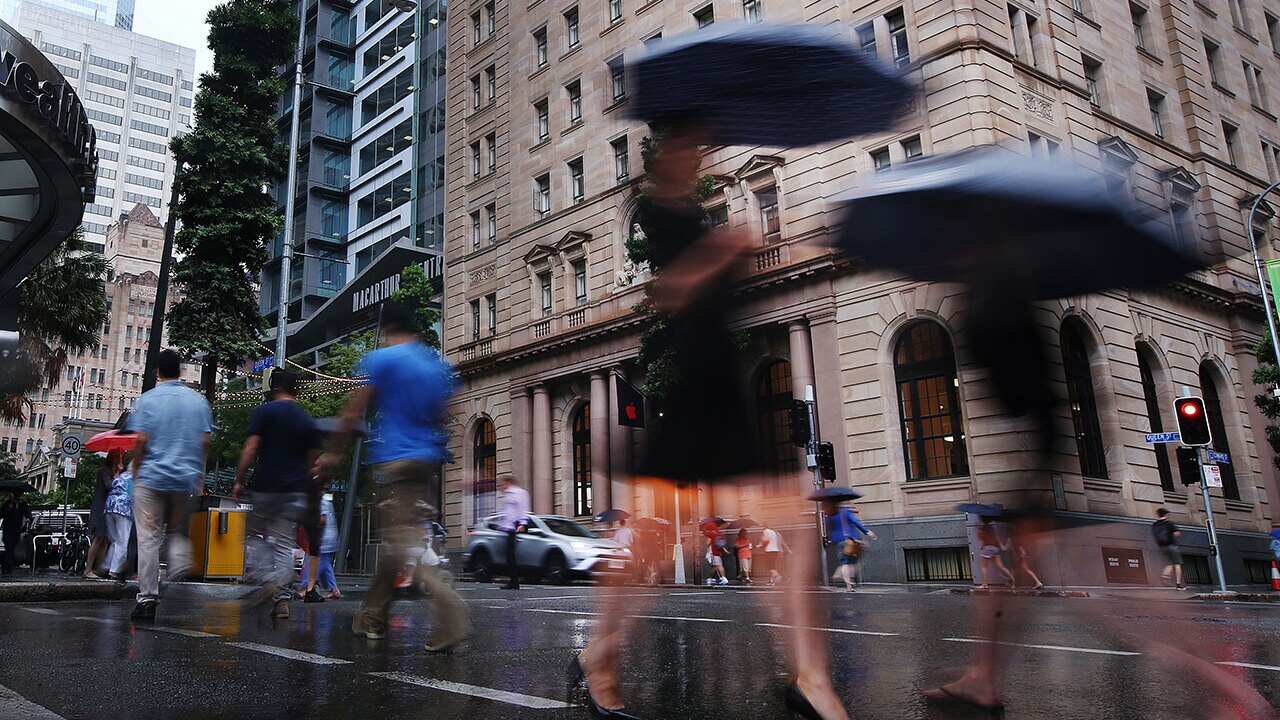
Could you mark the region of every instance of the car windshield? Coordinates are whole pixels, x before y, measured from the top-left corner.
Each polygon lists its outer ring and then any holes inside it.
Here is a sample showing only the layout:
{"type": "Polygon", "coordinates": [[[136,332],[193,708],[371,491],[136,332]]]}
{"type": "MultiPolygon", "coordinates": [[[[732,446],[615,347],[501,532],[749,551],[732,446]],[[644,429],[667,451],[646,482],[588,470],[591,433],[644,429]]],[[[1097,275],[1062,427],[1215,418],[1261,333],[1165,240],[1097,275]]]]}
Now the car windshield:
{"type": "Polygon", "coordinates": [[[547,527],[554,533],[561,535],[572,537],[596,538],[597,536],[592,531],[581,525],[575,522],[563,519],[549,518],[541,518],[547,527]]]}

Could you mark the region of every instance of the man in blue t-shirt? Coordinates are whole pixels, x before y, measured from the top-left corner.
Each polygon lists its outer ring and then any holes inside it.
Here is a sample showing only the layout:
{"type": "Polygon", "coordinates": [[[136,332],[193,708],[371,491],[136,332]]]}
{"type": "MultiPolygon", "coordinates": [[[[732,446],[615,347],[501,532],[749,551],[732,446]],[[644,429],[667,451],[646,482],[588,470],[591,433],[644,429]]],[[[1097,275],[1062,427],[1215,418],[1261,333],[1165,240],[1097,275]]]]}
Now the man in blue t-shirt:
{"type": "Polygon", "coordinates": [[[865,542],[862,537],[876,539],[876,534],[864,525],[852,507],[841,505],[837,502],[827,500],[822,503],[822,510],[825,520],[829,541],[838,548],[839,569],[836,576],[843,581],[848,592],[853,592],[858,570],[858,565],[865,542]]]}
{"type": "Polygon", "coordinates": [[[306,512],[313,468],[320,449],[319,431],[313,419],[296,401],[298,376],[289,370],[279,369],[272,372],[270,379],[272,399],[256,408],[249,422],[248,436],[242,449],[233,489],[233,497],[241,497],[245,475],[256,463],[250,500],[253,508],[246,531],[246,576],[261,589],[255,593],[258,600],[275,599],[271,616],[278,619],[288,618],[289,585],[294,581],[293,552],[298,525],[306,512]]]}
{"type": "MultiPolygon", "coordinates": [[[[343,413],[343,425],[335,435],[333,449],[321,461],[326,470],[333,468],[340,445],[371,405],[375,416],[368,450],[377,488],[379,522],[388,551],[381,554],[365,601],[353,623],[353,631],[370,639],[384,638],[396,577],[405,562],[409,549],[421,545],[421,529],[439,516],[440,466],[446,456],[447,434],[443,427],[454,386],[453,371],[437,352],[421,344],[414,314],[392,301],[382,305],[379,328],[384,347],[367,354],[360,364],[360,374],[367,377],[369,384],[354,392],[343,413]]],[[[436,607],[437,625],[434,638],[426,645],[429,652],[445,651],[464,640],[471,630],[466,608],[459,595],[440,576],[436,566],[423,568],[424,583],[436,607]]]]}

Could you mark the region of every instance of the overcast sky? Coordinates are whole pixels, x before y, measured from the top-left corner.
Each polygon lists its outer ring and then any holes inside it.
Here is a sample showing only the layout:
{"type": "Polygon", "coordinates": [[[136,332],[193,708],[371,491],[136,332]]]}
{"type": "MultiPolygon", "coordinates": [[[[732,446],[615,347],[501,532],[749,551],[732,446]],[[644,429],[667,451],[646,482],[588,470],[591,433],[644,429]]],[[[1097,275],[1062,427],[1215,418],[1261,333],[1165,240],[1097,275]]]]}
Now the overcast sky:
{"type": "Polygon", "coordinates": [[[207,27],[205,19],[209,10],[217,4],[219,0],[136,0],[133,30],[139,33],[196,49],[196,78],[212,68],[212,55],[207,46],[207,27]]]}

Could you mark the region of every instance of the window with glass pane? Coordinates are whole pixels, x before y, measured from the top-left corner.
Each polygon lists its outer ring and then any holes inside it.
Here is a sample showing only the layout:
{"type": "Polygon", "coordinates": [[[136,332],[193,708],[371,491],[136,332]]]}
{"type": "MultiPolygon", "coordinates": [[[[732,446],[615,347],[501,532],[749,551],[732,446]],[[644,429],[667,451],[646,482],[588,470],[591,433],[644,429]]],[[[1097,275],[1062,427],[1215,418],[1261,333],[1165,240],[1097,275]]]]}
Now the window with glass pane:
{"type": "Polygon", "coordinates": [[[413,68],[409,66],[394,78],[386,82],[362,102],[362,123],[367,124],[383,112],[389,109],[412,92],[413,68]]]}
{"type": "Polygon", "coordinates": [[[584,304],[587,300],[587,272],[585,260],[579,260],[574,262],[572,266],[574,274],[575,288],[575,300],[578,305],[584,304]]]}
{"type": "Polygon", "coordinates": [[[923,156],[923,149],[920,136],[916,135],[905,139],[900,142],[906,159],[909,160],[921,157],[923,156]]]}
{"type": "Polygon", "coordinates": [[[861,25],[855,29],[855,33],[859,49],[864,55],[874,58],[876,55],[876,37],[873,23],[869,22],[861,25]]]}
{"type": "Polygon", "coordinates": [[[547,33],[545,28],[541,28],[533,33],[535,41],[536,58],[537,64],[540,68],[546,66],[548,62],[548,50],[547,33]]]}
{"type": "Polygon", "coordinates": [[[480,300],[477,299],[470,302],[472,339],[477,341],[481,335],[481,313],[480,300]]]}
{"type": "Polygon", "coordinates": [[[481,245],[481,222],[480,211],[470,213],[471,231],[472,249],[478,249],[481,245]]]}
{"type": "Polygon", "coordinates": [[[622,18],[622,0],[608,0],[609,19],[611,23],[620,21],[622,18]]]}
{"type": "Polygon", "coordinates": [[[542,311],[543,315],[549,315],[552,311],[552,277],[550,272],[538,274],[539,291],[542,311]]]}
{"type": "Polygon", "coordinates": [[[481,151],[480,144],[478,141],[470,145],[471,165],[471,171],[472,177],[479,177],[481,173],[481,151]]]}
{"type": "Polygon", "coordinates": [[[569,119],[571,124],[582,120],[582,105],[581,86],[579,81],[575,81],[566,86],[566,91],[569,102],[569,119]]]}
{"type": "Polygon", "coordinates": [[[481,106],[482,97],[481,92],[481,81],[479,76],[471,78],[471,87],[472,109],[475,110],[481,106]]]}
{"type": "Polygon", "coordinates": [[[390,61],[413,41],[415,20],[411,17],[403,22],[393,31],[386,34],[363,54],[362,59],[363,72],[366,77],[377,70],[381,65],[390,61]]]}
{"type": "Polygon", "coordinates": [[[496,167],[497,147],[495,132],[487,135],[485,140],[486,152],[486,163],[487,171],[491,173],[495,171],[496,167]]]}
{"type": "Polygon", "coordinates": [[[887,14],[885,18],[887,23],[893,62],[898,68],[910,64],[910,58],[904,12],[900,9],[887,14]]]}
{"type": "Polygon", "coordinates": [[[891,168],[891,158],[889,149],[887,147],[872,152],[871,157],[873,165],[873,169],[877,172],[891,168]]]}
{"type": "Polygon", "coordinates": [[[571,199],[574,204],[579,203],[583,201],[585,197],[585,192],[584,169],[583,160],[579,158],[568,163],[570,178],[571,199]]]}
{"type": "Polygon", "coordinates": [[[487,419],[482,419],[476,429],[473,441],[473,523],[477,523],[494,512],[496,505],[496,433],[493,423],[487,419]]]}
{"type": "Polygon", "coordinates": [[[608,66],[610,74],[612,95],[613,101],[620,101],[625,97],[626,91],[625,68],[622,57],[619,57],[609,61],[608,66]]]}
{"type": "Polygon", "coordinates": [[[1163,112],[1164,96],[1149,89],[1147,92],[1149,113],[1153,133],[1159,137],[1164,137],[1163,112]]]}
{"type": "Polygon", "coordinates": [[[574,516],[586,516],[592,514],[591,442],[590,421],[590,403],[582,405],[574,417],[572,428],[574,507],[574,516]]]}
{"type": "Polygon", "coordinates": [[[1062,357],[1067,384],[1068,396],[1077,448],[1081,474],[1087,477],[1104,479],[1108,477],[1104,447],[1097,410],[1089,357],[1079,320],[1071,319],[1063,323],[1060,334],[1062,357]]]}
{"type": "Polygon", "coordinates": [[[1101,74],[1101,62],[1087,57],[1082,57],[1083,68],[1086,82],[1086,86],[1090,99],[1092,105],[1101,107],[1101,88],[1100,84],[1101,74]]]}
{"type": "Polygon", "coordinates": [[[549,174],[545,174],[535,179],[535,195],[534,200],[535,210],[541,215],[547,215],[551,210],[551,197],[550,178],[549,174]]]}
{"type": "Polygon", "coordinates": [[[493,102],[496,98],[496,66],[489,66],[485,71],[485,79],[487,92],[486,95],[488,101],[493,102]]]}
{"type": "Polygon", "coordinates": [[[488,334],[492,337],[496,335],[497,325],[497,303],[496,294],[490,294],[485,298],[488,334]]]}
{"type": "Polygon", "coordinates": [[[490,36],[496,32],[496,19],[497,15],[495,2],[490,2],[485,5],[485,13],[487,29],[487,32],[490,36]]]}
{"type": "Polygon", "coordinates": [[[908,480],[922,480],[968,474],[965,433],[959,399],[958,378],[952,345],[945,331],[939,324],[929,321],[918,321],[904,328],[895,348],[894,367],[899,404],[901,433],[908,480]]]}
{"type": "Polygon", "coordinates": [[[393,180],[386,183],[367,195],[358,202],[358,226],[362,226],[398,208],[409,201],[411,192],[411,175],[407,172],[393,180]]]}
{"type": "Polygon", "coordinates": [[[471,15],[472,39],[473,45],[478,45],[482,39],[482,28],[481,15],[479,11],[477,11],[471,15]]]}
{"type": "Polygon", "coordinates": [[[708,218],[711,227],[715,228],[728,225],[729,219],[729,210],[727,204],[722,204],[708,210],[708,218]]]}
{"type": "Polygon", "coordinates": [[[346,237],[348,226],[348,207],[345,202],[326,200],[321,207],[321,231],[326,238],[340,240],[346,237]]]}
{"type": "Polygon", "coordinates": [[[571,49],[575,48],[580,44],[579,25],[579,16],[578,9],[575,7],[565,12],[564,16],[566,31],[566,37],[568,48],[571,49]]]}
{"type": "Polygon", "coordinates": [[[771,187],[755,192],[760,211],[762,232],[766,243],[781,241],[781,232],[778,202],[778,195],[776,187],[771,187]]]}
{"type": "MultiPolygon", "coordinates": [[[[1206,361],[1199,366],[1199,380],[1212,439],[1213,450],[1229,455],[1231,452],[1219,390],[1219,386],[1216,380],[1217,375],[1210,362],[1206,361]]],[[[1232,464],[1219,464],[1223,486],[1222,489],[1223,497],[1233,500],[1240,500],[1240,495],[1238,481],[1232,464]]]]}
{"type": "Polygon", "coordinates": [[[629,177],[629,159],[628,140],[625,136],[614,140],[611,144],[615,162],[615,170],[616,180],[620,182],[627,180],[629,177]]]}
{"type": "Polygon", "coordinates": [[[325,135],[342,140],[350,140],[352,128],[352,108],[342,105],[331,105],[326,110],[325,135]]]}
{"type": "Polygon", "coordinates": [[[486,223],[486,236],[489,244],[493,244],[496,240],[497,223],[496,204],[490,204],[485,207],[486,223]]]}
{"type": "Polygon", "coordinates": [[[763,369],[756,384],[756,403],[757,425],[761,450],[765,467],[771,471],[772,481],[765,486],[766,493],[775,495],[785,491],[782,482],[800,469],[798,451],[791,438],[790,410],[794,399],[790,363],[783,359],[772,363],[763,369]]]}
{"type": "MultiPolygon", "coordinates": [[[[1140,347],[1137,351],[1140,374],[1149,426],[1151,433],[1164,432],[1164,424],[1160,409],[1157,389],[1147,351],[1140,347]]],[[[1154,445],[1157,462],[1157,467],[1162,489],[1167,492],[1174,492],[1170,444],[1163,443],[1154,445]]]]}
{"type": "Polygon", "coordinates": [[[535,103],[536,124],[539,140],[546,140],[549,136],[549,108],[548,101],[545,99],[535,103]]]}
{"type": "Polygon", "coordinates": [[[762,22],[764,18],[763,15],[763,0],[743,0],[744,17],[747,22],[762,22]]]}
{"type": "Polygon", "coordinates": [[[714,9],[712,5],[708,5],[693,13],[697,28],[701,29],[715,23],[714,9]]]}

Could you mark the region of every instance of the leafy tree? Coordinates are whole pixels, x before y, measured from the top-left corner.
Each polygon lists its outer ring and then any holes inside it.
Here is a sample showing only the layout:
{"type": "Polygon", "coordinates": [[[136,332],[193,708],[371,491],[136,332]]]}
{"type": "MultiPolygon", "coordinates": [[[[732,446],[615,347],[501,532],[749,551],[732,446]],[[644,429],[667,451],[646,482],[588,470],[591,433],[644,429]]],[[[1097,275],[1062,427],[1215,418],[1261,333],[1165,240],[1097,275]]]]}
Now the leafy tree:
{"type": "Polygon", "coordinates": [[[169,312],[170,339],[176,346],[204,356],[204,384],[211,401],[215,391],[213,379],[219,366],[233,366],[257,352],[261,326],[255,284],[268,257],[267,246],[282,226],[277,203],[265,188],[285,174],[288,153],[278,141],[277,110],[285,86],[276,69],[291,62],[296,47],[296,16],[289,0],[227,0],[208,13],[209,45],[214,54],[213,72],[203,75],[195,102],[196,128],[171,142],[176,161],[175,185],[180,197],[174,210],[182,224],[175,241],[178,257],[173,278],[185,295],[169,312]]]}
{"type": "Polygon", "coordinates": [[[29,274],[22,284],[17,321],[20,337],[20,350],[24,357],[28,370],[18,384],[21,391],[0,397],[0,417],[12,420],[25,417],[27,405],[24,395],[55,382],[62,372],[69,354],[91,350],[99,345],[101,329],[108,315],[103,283],[107,267],[104,257],[96,253],[85,253],[82,231],[77,228],[68,239],[29,274]]]}
{"type": "Polygon", "coordinates": [[[435,293],[433,284],[419,265],[412,264],[402,269],[400,286],[390,299],[413,310],[419,326],[424,343],[435,348],[439,348],[439,339],[435,326],[439,319],[439,315],[432,307],[432,298],[435,293]]]}
{"type": "Polygon", "coordinates": [[[1255,385],[1268,391],[1256,395],[1254,399],[1255,403],[1264,416],[1273,422],[1265,427],[1265,431],[1272,453],[1272,463],[1280,469],[1280,427],[1274,422],[1280,419],[1280,399],[1269,391],[1280,386],[1280,368],[1278,368],[1270,334],[1268,330],[1254,351],[1259,365],[1253,372],[1252,378],[1255,385]]]}
{"type": "MultiPolygon", "coordinates": [[[[55,469],[56,481],[47,493],[32,493],[27,498],[28,504],[34,507],[61,505],[66,501],[72,508],[89,508],[92,502],[94,485],[99,471],[105,464],[106,460],[92,453],[83,453],[78,463],[75,477],[71,481],[68,495],[63,494],[67,489],[59,467],[55,469]]],[[[4,474],[0,469],[0,477],[4,474]]]]}

